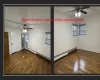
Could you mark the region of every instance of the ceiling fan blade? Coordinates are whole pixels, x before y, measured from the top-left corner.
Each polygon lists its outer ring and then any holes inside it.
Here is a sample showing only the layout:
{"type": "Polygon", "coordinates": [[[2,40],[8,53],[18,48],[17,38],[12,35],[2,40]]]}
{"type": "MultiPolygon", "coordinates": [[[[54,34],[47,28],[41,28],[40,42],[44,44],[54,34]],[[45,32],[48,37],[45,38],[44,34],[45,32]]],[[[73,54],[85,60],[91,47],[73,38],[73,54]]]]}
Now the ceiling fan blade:
{"type": "Polygon", "coordinates": [[[87,14],[87,12],[81,10],[82,13],[87,14]]]}
{"type": "Polygon", "coordinates": [[[90,6],[84,6],[80,9],[85,9],[90,8],[90,6]]]}
{"type": "Polygon", "coordinates": [[[24,24],[14,21],[5,19],[5,21],[6,21],[17,24],[22,25],[24,24]]]}
{"type": "Polygon", "coordinates": [[[32,28],[26,28],[29,29],[34,29],[32,28]]]}
{"type": "Polygon", "coordinates": [[[73,10],[71,11],[67,11],[66,13],[75,11],[77,10],[73,10]]]}

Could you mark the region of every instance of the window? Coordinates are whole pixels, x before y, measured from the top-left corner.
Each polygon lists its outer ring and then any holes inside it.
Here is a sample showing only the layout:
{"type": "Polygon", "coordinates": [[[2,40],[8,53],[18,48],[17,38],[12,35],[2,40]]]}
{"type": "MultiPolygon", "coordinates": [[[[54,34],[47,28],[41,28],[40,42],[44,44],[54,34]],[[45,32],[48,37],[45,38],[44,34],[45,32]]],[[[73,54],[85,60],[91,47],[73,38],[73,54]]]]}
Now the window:
{"type": "Polygon", "coordinates": [[[73,36],[78,36],[78,24],[73,24],[73,36]]]}
{"type": "Polygon", "coordinates": [[[50,32],[45,32],[45,44],[46,44],[50,45],[51,43],[51,37],[50,32]]]}
{"type": "Polygon", "coordinates": [[[86,33],[86,25],[84,24],[79,24],[79,35],[85,35],[86,33]]]}

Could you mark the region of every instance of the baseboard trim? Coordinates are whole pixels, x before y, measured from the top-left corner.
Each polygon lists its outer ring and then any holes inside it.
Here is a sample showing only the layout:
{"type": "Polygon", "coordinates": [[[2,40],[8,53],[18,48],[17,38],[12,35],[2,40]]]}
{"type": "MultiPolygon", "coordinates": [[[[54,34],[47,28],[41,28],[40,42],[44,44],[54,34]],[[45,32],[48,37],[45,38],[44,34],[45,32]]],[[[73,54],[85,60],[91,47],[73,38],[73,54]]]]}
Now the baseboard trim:
{"type": "Polygon", "coordinates": [[[64,55],[64,56],[61,57],[53,61],[57,61],[64,57],[67,55],[71,54],[72,53],[77,51],[77,47],[74,48],[64,52],[55,56],[54,56],[54,59],[62,55],[64,55]],[[66,53],[67,53],[67,54],[66,53]],[[65,54],[65,55],[64,55],[65,54]]]}
{"type": "Polygon", "coordinates": [[[48,59],[43,56],[39,54],[35,54],[48,62],[50,62],[50,59],[48,59]]]}
{"type": "Polygon", "coordinates": [[[76,48],[78,47],[74,48],[70,50],[69,51],[68,53],[70,54],[75,52],[79,49],[76,48]]]}
{"type": "Polygon", "coordinates": [[[28,50],[36,54],[37,54],[37,52],[28,48],[26,49],[28,50]]]}
{"type": "Polygon", "coordinates": [[[14,54],[21,51],[22,49],[21,50],[11,53],[10,55],[14,54]]]}
{"type": "Polygon", "coordinates": [[[50,62],[50,58],[47,57],[38,52],[34,50],[32,50],[29,48],[26,49],[30,51],[33,53],[34,53],[40,57],[50,62]]]}
{"type": "Polygon", "coordinates": [[[99,52],[96,52],[83,49],[76,49],[78,50],[85,51],[93,53],[99,53],[100,54],[99,52]]]}

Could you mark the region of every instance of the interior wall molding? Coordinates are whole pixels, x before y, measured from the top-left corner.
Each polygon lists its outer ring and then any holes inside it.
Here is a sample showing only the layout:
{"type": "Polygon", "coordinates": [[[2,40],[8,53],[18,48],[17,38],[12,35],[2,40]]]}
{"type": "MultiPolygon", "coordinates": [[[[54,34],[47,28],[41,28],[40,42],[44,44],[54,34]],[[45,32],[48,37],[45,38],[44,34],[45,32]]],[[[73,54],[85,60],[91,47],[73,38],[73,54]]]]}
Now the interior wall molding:
{"type": "Polygon", "coordinates": [[[30,51],[31,51],[31,52],[41,56],[42,57],[50,61],[50,58],[36,51],[29,48],[26,49],[30,51]]]}
{"type": "Polygon", "coordinates": [[[69,54],[75,51],[76,49],[77,51],[77,47],[76,47],[74,48],[73,48],[64,52],[61,53],[55,56],[54,57],[54,61],[55,61],[67,55],[68,54],[69,54]],[[61,57],[60,58],[60,56],[61,56],[61,57]]]}

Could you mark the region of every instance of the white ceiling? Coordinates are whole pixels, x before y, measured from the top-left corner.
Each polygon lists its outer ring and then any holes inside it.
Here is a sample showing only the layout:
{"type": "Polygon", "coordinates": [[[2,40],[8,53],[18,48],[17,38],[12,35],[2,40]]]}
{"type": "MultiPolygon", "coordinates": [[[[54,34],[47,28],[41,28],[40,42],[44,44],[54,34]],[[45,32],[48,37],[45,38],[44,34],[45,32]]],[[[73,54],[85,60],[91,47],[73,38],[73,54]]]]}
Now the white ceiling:
{"type": "Polygon", "coordinates": [[[40,25],[44,24],[42,25],[46,24],[50,24],[50,22],[42,22],[34,21],[36,22],[30,21],[24,22],[23,23],[22,18],[30,18],[28,19],[33,18],[50,18],[50,7],[4,7],[4,19],[6,24],[9,24],[13,26],[14,27],[21,27],[18,25],[21,25],[25,23],[29,24],[31,28],[32,27],[34,26],[32,26],[33,24],[35,25],[42,24],[40,25]]]}
{"type": "MultiPolygon", "coordinates": [[[[75,9],[73,8],[75,7],[55,7],[54,10],[55,12],[59,12],[63,14],[67,15],[67,16],[72,18],[75,17],[74,14],[76,12],[72,11],[74,12],[67,12],[75,9]]],[[[87,12],[87,14],[82,14],[82,17],[86,17],[87,16],[96,14],[100,14],[100,7],[91,7],[87,9],[85,9],[83,10],[87,12]]]]}
{"type": "MultiPolygon", "coordinates": [[[[26,22],[24,22],[22,22],[22,18],[50,18],[50,12],[51,14],[50,9],[50,7],[4,7],[4,19],[6,24],[7,26],[7,24],[12,26],[15,27],[21,27],[23,26],[21,25],[26,22]]],[[[75,17],[74,14],[76,12],[71,12],[67,13],[67,11],[70,11],[74,9],[73,7],[67,7],[69,6],[65,7],[54,7],[54,11],[60,13],[64,14],[72,18],[75,17]]],[[[85,16],[100,14],[100,7],[91,7],[87,9],[85,9],[83,10],[87,12],[87,14],[82,14],[82,17],[87,17],[85,16]]],[[[30,27],[34,27],[32,28],[36,27],[31,25],[43,25],[45,24],[46,25],[50,25],[50,22],[35,22],[37,21],[34,22],[30,21],[32,22],[27,22],[26,23],[30,24],[29,28],[30,27]]]]}

